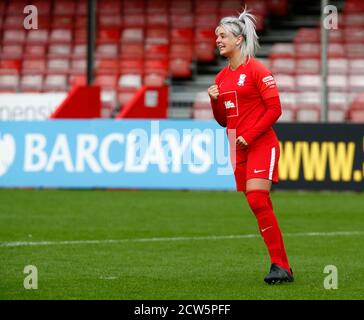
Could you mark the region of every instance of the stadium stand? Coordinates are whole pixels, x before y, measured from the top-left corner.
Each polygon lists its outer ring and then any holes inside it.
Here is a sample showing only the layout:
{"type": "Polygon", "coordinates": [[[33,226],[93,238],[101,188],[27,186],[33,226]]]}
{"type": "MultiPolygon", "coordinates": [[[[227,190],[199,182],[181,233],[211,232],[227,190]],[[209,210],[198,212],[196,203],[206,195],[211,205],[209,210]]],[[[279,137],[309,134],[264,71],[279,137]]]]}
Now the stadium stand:
{"type": "MultiPolygon", "coordinates": [[[[101,86],[104,112],[107,117],[113,116],[135,93],[143,85],[161,86],[166,84],[170,85],[170,117],[205,119],[213,118],[203,92],[213,82],[214,76],[224,66],[225,61],[216,55],[214,30],[220,18],[227,15],[234,14],[246,4],[257,17],[257,30],[260,36],[261,49],[258,53],[258,58],[271,69],[276,78],[284,111],[280,121],[318,121],[320,113],[320,52],[319,11],[318,2],[309,0],[305,2],[282,0],[228,0],[224,1],[212,0],[97,0],[97,14],[95,58],[95,83],[101,86]],[[301,20],[304,13],[307,20],[301,20]]],[[[74,85],[86,83],[87,0],[38,0],[34,1],[20,0],[4,0],[0,5],[0,92],[28,92],[69,91],[74,85]],[[35,5],[39,11],[38,30],[27,30],[23,28],[24,8],[28,4],[35,5]]],[[[360,94],[364,92],[364,6],[361,0],[333,1],[340,10],[339,23],[341,28],[329,31],[329,121],[362,121],[363,113],[358,111],[364,108],[360,94]]]]}

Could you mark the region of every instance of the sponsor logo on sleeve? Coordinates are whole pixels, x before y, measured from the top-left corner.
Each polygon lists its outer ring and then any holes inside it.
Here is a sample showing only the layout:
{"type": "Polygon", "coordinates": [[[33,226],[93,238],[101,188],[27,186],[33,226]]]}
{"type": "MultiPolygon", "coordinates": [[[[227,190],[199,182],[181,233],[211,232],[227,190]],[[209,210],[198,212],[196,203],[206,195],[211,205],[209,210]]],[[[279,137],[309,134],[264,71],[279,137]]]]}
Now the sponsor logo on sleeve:
{"type": "Polygon", "coordinates": [[[263,83],[265,83],[266,87],[273,88],[276,86],[276,83],[273,77],[273,76],[270,75],[265,77],[262,80],[263,83]]]}

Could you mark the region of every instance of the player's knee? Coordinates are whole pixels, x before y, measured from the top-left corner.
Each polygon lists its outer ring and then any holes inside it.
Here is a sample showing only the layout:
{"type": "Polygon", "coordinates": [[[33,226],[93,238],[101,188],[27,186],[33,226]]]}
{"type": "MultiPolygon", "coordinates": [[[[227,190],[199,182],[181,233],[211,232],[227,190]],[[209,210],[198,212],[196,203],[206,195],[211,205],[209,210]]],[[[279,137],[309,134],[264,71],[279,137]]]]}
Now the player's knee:
{"type": "Polygon", "coordinates": [[[269,209],[269,201],[268,203],[269,197],[269,193],[268,191],[260,190],[252,190],[254,191],[249,191],[246,193],[246,197],[249,205],[254,214],[257,214],[266,210],[269,209]]]}

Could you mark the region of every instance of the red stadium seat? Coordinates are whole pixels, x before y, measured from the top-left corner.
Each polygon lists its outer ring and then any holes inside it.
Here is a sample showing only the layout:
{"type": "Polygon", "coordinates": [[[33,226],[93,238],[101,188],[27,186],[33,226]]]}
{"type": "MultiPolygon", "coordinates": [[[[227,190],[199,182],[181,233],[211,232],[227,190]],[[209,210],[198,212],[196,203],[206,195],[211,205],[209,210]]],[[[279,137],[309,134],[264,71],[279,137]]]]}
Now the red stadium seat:
{"type": "Polygon", "coordinates": [[[75,74],[77,75],[81,74],[85,74],[87,69],[87,61],[86,59],[78,58],[73,58],[71,62],[71,74],[75,74]]]}
{"type": "Polygon", "coordinates": [[[71,74],[69,78],[69,83],[71,87],[79,86],[83,86],[87,84],[87,79],[85,74],[71,74]]]}
{"type": "Polygon", "coordinates": [[[314,43],[320,43],[320,32],[318,28],[300,28],[297,32],[294,38],[294,42],[295,44],[314,43]]]}
{"type": "Polygon", "coordinates": [[[329,44],[328,49],[328,54],[329,58],[345,58],[346,56],[345,50],[345,46],[343,44],[339,43],[331,43],[333,44],[329,44]]]}
{"type": "Polygon", "coordinates": [[[349,116],[349,120],[354,123],[364,123],[364,109],[353,109],[355,110],[350,110],[348,114],[349,116]]]}
{"type": "Polygon", "coordinates": [[[337,43],[343,43],[344,39],[344,33],[342,29],[330,29],[328,33],[328,40],[330,44],[337,43]]]}
{"type": "Polygon", "coordinates": [[[52,3],[50,1],[38,0],[35,0],[31,1],[31,4],[37,7],[38,15],[45,15],[49,16],[51,12],[51,7],[52,3]]]}
{"type": "Polygon", "coordinates": [[[101,44],[96,47],[96,52],[95,54],[96,58],[114,58],[118,57],[118,44],[114,43],[109,43],[105,44],[101,44]]]}
{"type": "Polygon", "coordinates": [[[216,48],[215,44],[214,44],[207,42],[201,42],[199,43],[195,43],[194,53],[195,59],[199,62],[213,62],[216,58],[216,53],[215,55],[216,48]]]}
{"type": "Polygon", "coordinates": [[[122,31],[121,38],[121,42],[124,43],[143,43],[144,41],[144,32],[143,28],[126,28],[122,31]]]}
{"type": "Polygon", "coordinates": [[[6,11],[6,15],[10,16],[11,15],[17,15],[21,13],[23,13],[24,8],[28,3],[28,1],[24,0],[20,0],[16,1],[8,1],[8,5],[6,11]]]}
{"type": "Polygon", "coordinates": [[[342,23],[344,27],[364,27],[364,13],[350,13],[348,14],[344,14],[342,17],[342,23]]]}
{"type": "Polygon", "coordinates": [[[71,57],[71,45],[67,44],[61,44],[63,45],[57,44],[53,44],[48,47],[48,58],[67,58],[71,57]]]}
{"type": "Polygon", "coordinates": [[[145,13],[133,13],[129,14],[125,14],[123,19],[124,27],[127,28],[144,28],[146,25],[146,18],[144,14],[145,13]]]}
{"type": "Polygon", "coordinates": [[[270,64],[271,70],[273,74],[279,73],[284,74],[293,74],[295,73],[296,63],[295,59],[279,58],[275,59],[270,60],[270,64]]]}
{"type": "MultiPolygon", "coordinates": [[[[80,15],[82,16],[77,16],[76,18],[75,25],[75,29],[78,30],[78,29],[87,30],[87,16],[84,16],[80,15]]],[[[76,35],[75,38],[76,40],[76,35]]]]}
{"type": "Polygon", "coordinates": [[[320,61],[321,60],[309,58],[311,59],[297,59],[296,62],[296,75],[298,76],[301,74],[318,74],[320,73],[321,65],[320,67],[321,63],[320,61]]]}
{"type": "Polygon", "coordinates": [[[346,44],[345,47],[346,55],[348,59],[364,59],[364,43],[353,43],[351,44],[346,44]]]}
{"type": "Polygon", "coordinates": [[[3,28],[7,30],[22,30],[23,28],[24,20],[24,16],[18,14],[23,12],[24,6],[21,11],[15,11],[18,13],[15,15],[11,15],[7,14],[4,18],[3,24],[3,28]]]}
{"type": "Polygon", "coordinates": [[[348,88],[348,83],[347,76],[343,74],[342,75],[338,75],[333,74],[329,75],[328,76],[327,82],[328,84],[329,90],[335,91],[339,91],[346,92],[348,88]]]}
{"type": "Polygon", "coordinates": [[[121,16],[118,14],[113,13],[113,14],[104,15],[104,14],[98,16],[98,24],[100,28],[104,28],[108,27],[109,28],[111,27],[120,29],[122,27],[123,23],[122,16],[121,16]]]}
{"type": "Polygon", "coordinates": [[[20,91],[23,92],[41,92],[43,88],[43,75],[25,75],[21,78],[20,85],[20,91]]]}
{"type": "Polygon", "coordinates": [[[294,92],[280,91],[280,95],[279,95],[282,108],[285,107],[283,108],[295,109],[297,105],[297,96],[296,92],[294,92]]]}
{"type": "Polygon", "coordinates": [[[346,92],[342,92],[332,91],[333,90],[329,91],[329,95],[328,100],[329,98],[329,104],[330,108],[332,108],[346,110],[349,108],[349,98],[347,93],[346,92]]]}
{"type": "Polygon", "coordinates": [[[22,73],[25,74],[41,74],[45,73],[46,69],[46,60],[41,58],[37,58],[39,59],[25,59],[23,62],[22,69],[22,73]]]}
{"type": "Polygon", "coordinates": [[[165,85],[166,83],[166,76],[162,74],[158,73],[151,73],[153,72],[145,74],[143,81],[144,85],[149,86],[159,87],[165,85]]]}
{"type": "Polygon", "coordinates": [[[74,15],[76,12],[76,5],[75,1],[69,0],[65,1],[65,0],[58,0],[54,2],[53,13],[55,15],[74,15]]]}
{"type": "Polygon", "coordinates": [[[50,34],[50,38],[49,39],[50,43],[63,43],[68,44],[72,42],[72,31],[67,29],[53,29],[50,34]]]}
{"type": "Polygon", "coordinates": [[[193,6],[193,1],[189,0],[179,1],[181,0],[172,0],[170,3],[170,11],[172,14],[181,15],[187,15],[185,16],[191,15],[192,10],[193,6]]]}
{"type": "Polygon", "coordinates": [[[87,2],[85,1],[78,1],[76,5],[76,12],[77,20],[83,16],[86,16],[87,14],[87,2]]]}
{"type": "Polygon", "coordinates": [[[142,75],[140,74],[126,73],[125,74],[121,74],[118,83],[118,88],[117,86],[118,94],[118,101],[121,107],[127,103],[135,94],[137,91],[142,85],[142,75]]]}
{"type": "Polygon", "coordinates": [[[162,44],[168,44],[169,42],[169,30],[166,28],[148,28],[146,31],[145,39],[145,43],[152,43],[157,44],[155,43],[162,44]]]}
{"type": "Polygon", "coordinates": [[[185,43],[172,43],[170,47],[170,57],[173,58],[182,58],[186,60],[192,61],[193,57],[193,48],[191,44],[185,43]]]}
{"type": "Polygon", "coordinates": [[[278,120],[278,122],[294,122],[296,118],[296,111],[294,108],[290,107],[282,106],[282,113],[278,120]]]}
{"type": "Polygon", "coordinates": [[[205,29],[212,29],[213,32],[217,26],[219,22],[219,16],[215,13],[205,14],[207,13],[201,13],[196,15],[195,16],[195,23],[196,29],[202,28],[205,29]]]}
{"type": "Polygon", "coordinates": [[[195,2],[195,9],[196,15],[203,14],[209,14],[213,13],[217,14],[219,11],[219,7],[220,1],[218,0],[200,0],[195,2]]]}
{"type": "Polygon", "coordinates": [[[119,76],[116,74],[99,74],[101,75],[96,75],[95,80],[95,85],[97,85],[101,86],[103,90],[106,89],[111,89],[115,90],[117,87],[119,76]]]}
{"type": "Polygon", "coordinates": [[[175,13],[170,15],[170,26],[173,28],[190,28],[194,26],[194,15],[190,13],[182,14],[178,13],[178,14],[175,13]]]}
{"type": "Polygon", "coordinates": [[[308,58],[316,59],[320,59],[321,50],[320,48],[320,44],[316,43],[296,43],[295,46],[295,52],[296,58],[301,58],[310,59],[308,58]]]}
{"type": "Polygon", "coordinates": [[[300,74],[302,75],[297,75],[296,80],[297,91],[298,90],[303,92],[310,91],[320,91],[321,87],[321,76],[319,75],[312,75],[308,74],[304,75],[300,74]]]}
{"type": "Polygon", "coordinates": [[[68,84],[67,77],[64,75],[47,75],[44,82],[43,89],[46,92],[64,92],[68,91],[68,84]]]}
{"type": "Polygon", "coordinates": [[[85,60],[87,53],[87,45],[82,43],[78,43],[73,46],[72,57],[73,58],[84,58],[85,60]]]}
{"type": "Polygon", "coordinates": [[[190,78],[192,75],[191,61],[188,59],[180,58],[176,57],[178,58],[171,58],[170,61],[170,72],[172,77],[177,78],[190,78]]]}
{"type": "Polygon", "coordinates": [[[24,48],[24,57],[27,59],[40,58],[44,58],[45,54],[46,56],[46,51],[47,47],[45,45],[31,44],[27,44],[24,48]]]}
{"type": "Polygon", "coordinates": [[[0,74],[0,92],[5,93],[5,92],[10,93],[14,93],[18,91],[19,83],[19,75],[17,74],[0,74]]]}
{"type": "Polygon", "coordinates": [[[142,59],[123,59],[125,60],[120,60],[120,72],[123,73],[131,73],[142,74],[143,72],[144,64],[144,60],[142,59]]]}
{"type": "Polygon", "coordinates": [[[363,44],[364,42],[364,28],[345,28],[343,32],[344,33],[343,38],[344,38],[344,42],[350,44],[359,43],[363,44]]]}
{"type": "Polygon", "coordinates": [[[52,74],[63,74],[65,75],[70,73],[70,61],[67,59],[49,59],[47,62],[47,73],[52,74]]]}
{"type": "Polygon", "coordinates": [[[145,63],[144,70],[145,74],[160,74],[164,76],[166,78],[169,72],[169,67],[168,60],[164,59],[159,59],[157,60],[146,60],[145,63]]]}
{"type": "Polygon", "coordinates": [[[344,110],[340,108],[335,108],[330,106],[328,112],[328,121],[331,122],[341,123],[345,121],[347,117],[347,112],[344,110]]]}
{"type": "Polygon", "coordinates": [[[194,36],[194,32],[193,28],[189,27],[184,27],[186,28],[172,28],[170,34],[172,44],[173,43],[189,43],[193,42],[194,36]]]}
{"type": "Polygon", "coordinates": [[[146,0],[146,9],[147,13],[167,13],[169,8],[169,1],[167,0],[146,0]]]}
{"type": "Polygon", "coordinates": [[[145,9],[145,5],[144,0],[135,0],[131,1],[123,1],[123,3],[122,12],[123,12],[125,16],[131,14],[135,14],[135,13],[139,14],[144,12],[145,9]]]}
{"type": "Polygon", "coordinates": [[[144,55],[144,44],[140,43],[122,43],[120,49],[120,59],[126,59],[130,58],[143,59],[144,55]]]}
{"type": "Polygon", "coordinates": [[[275,74],[274,77],[277,84],[277,86],[280,91],[291,92],[295,91],[296,89],[295,77],[291,75],[283,74],[275,74]]]}
{"type": "Polygon", "coordinates": [[[73,16],[70,16],[56,15],[52,17],[51,21],[51,25],[52,29],[60,29],[65,28],[70,29],[74,27],[74,21],[73,16]]]}
{"type": "Polygon", "coordinates": [[[104,27],[99,29],[97,37],[97,42],[98,44],[107,43],[119,43],[121,35],[121,31],[119,27],[104,27]]]}
{"type": "Polygon", "coordinates": [[[27,32],[27,43],[34,44],[46,44],[48,41],[48,30],[31,30],[27,32]]]}
{"type": "Polygon", "coordinates": [[[349,65],[349,61],[345,58],[330,58],[328,61],[328,70],[330,74],[346,74],[348,73],[349,65]]]}
{"type": "Polygon", "coordinates": [[[350,75],[349,78],[349,90],[352,92],[364,92],[364,75],[350,75]]]}
{"type": "Polygon", "coordinates": [[[272,46],[269,56],[271,59],[282,58],[291,58],[291,59],[295,57],[295,48],[293,44],[291,43],[277,43],[272,46]]]}
{"type": "Polygon", "coordinates": [[[168,59],[169,55],[169,46],[165,44],[146,44],[145,47],[145,55],[146,59],[152,59],[150,60],[161,59],[168,59]]]}
{"type": "Polygon", "coordinates": [[[316,122],[320,121],[320,111],[319,107],[301,107],[299,106],[296,111],[296,120],[299,122],[316,122]]]}
{"type": "Polygon", "coordinates": [[[297,106],[304,107],[309,107],[320,108],[321,102],[321,91],[303,91],[301,92],[297,92],[296,97],[297,106]]]}
{"type": "Polygon", "coordinates": [[[116,0],[98,0],[97,5],[97,9],[99,10],[100,14],[120,14],[122,8],[121,3],[120,1],[116,0]]]}
{"type": "Polygon", "coordinates": [[[10,44],[22,44],[25,42],[26,36],[25,30],[4,30],[3,35],[3,43],[10,44]]]}
{"type": "Polygon", "coordinates": [[[151,27],[152,28],[159,28],[157,27],[167,28],[169,25],[169,16],[165,13],[151,13],[146,15],[146,22],[147,28],[151,27]]]}
{"type": "Polygon", "coordinates": [[[83,29],[75,29],[74,34],[74,43],[77,44],[86,44],[87,42],[87,29],[85,28],[83,29]]]}
{"type": "Polygon", "coordinates": [[[364,58],[362,59],[353,59],[349,60],[349,73],[352,74],[364,74],[364,58]]]}
{"type": "Polygon", "coordinates": [[[16,44],[10,45],[4,44],[0,52],[0,58],[3,59],[18,59],[22,58],[23,54],[23,46],[20,44],[16,44]]]}
{"type": "Polygon", "coordinates": [[[119,75],[120,71],[120,62],[118,58],[113,58],[115,59],[97,59],[95,63],[95,67],[97,75],[105,75],[103,74],[110,75],[119,75]]]}
{"type": "Polygon", "coordinates": [[[14,59],[14,57],[11,59],[1,59],[0,62],[0,74],[17,74],[20,72],[21,66],[21,60],[19,59],[14,59]]]}

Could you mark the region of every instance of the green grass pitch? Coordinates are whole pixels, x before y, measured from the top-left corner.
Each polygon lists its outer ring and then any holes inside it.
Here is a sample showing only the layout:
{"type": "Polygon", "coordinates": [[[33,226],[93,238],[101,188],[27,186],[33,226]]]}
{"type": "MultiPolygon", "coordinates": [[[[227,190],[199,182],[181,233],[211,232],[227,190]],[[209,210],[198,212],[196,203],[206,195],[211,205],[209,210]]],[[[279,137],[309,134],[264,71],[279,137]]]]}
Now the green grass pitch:
{"type": "Polygon", "coordinates": [[[0,190],[0,299],[222,299],[364,299],[364,197],[362,193],[304,192],[272,192],[272,199],[284,236],[287,252],[295,274],[295,283],[269,286],[262,281],[269,268],[269,258],[263,241],[258,232],[255,218],[249,209],[242,194],[233,192],[141,191],[64,190],[0,190]],[[38,271],[38,290],[25,290],[23,283],[25,276],[24,267],[28,265],[35,265],[38,271]],[[324,289],[324,280],[329,274],[323,273],[326,265],[336,265],[338,272],[338,289],[324,289]]]}

